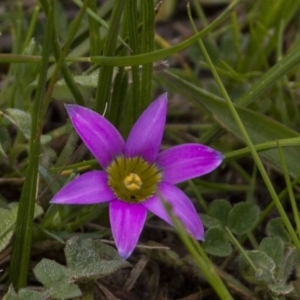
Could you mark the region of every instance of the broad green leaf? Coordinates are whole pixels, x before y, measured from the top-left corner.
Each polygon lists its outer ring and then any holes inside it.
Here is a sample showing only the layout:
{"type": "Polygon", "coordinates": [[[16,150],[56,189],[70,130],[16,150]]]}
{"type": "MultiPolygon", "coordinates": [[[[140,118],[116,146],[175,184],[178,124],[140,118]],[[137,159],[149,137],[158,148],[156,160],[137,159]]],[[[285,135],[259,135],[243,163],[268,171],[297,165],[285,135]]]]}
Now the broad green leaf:
{"type": "Polygon", "coordinates": [[[10,138],[8,131],[5,127],[0,126],[0,159],[4,158],[2,157],[7,157],[6,153],[7,147],[5,147],[5,143],[7,145],[10,138]]]}
{"type": "Polygon", "coordinates": [[[205,239],[203,245],[203,247],[207,253],[208,253],[215,256],[224,257],[230,255],[232,251],[232,247],[228,240],[227,240],[225,232],[222,228],[218,227],[213,227],[208,229],[205,235],[205,239]]]}
{"type": "Polygon", "coordinates": [[[46,259],[42,259],[36,266],[33,271],[38,281],[42,283],[46,289],[47,294],[52,298],[57,299],[69,299],[81,296],[81,292],[77,285],[75,285],[72,281],[69,270],[65,267],[52,260],[46,259]]]}
{"type": "Polygon", "coordinates": [[[4,209],[0,208],[0,220],[1,218],[0,227],[0,251],[2,251],[9,243],[12,237],[13,233],[13,231],[17,216],[18,207],[17,206],[13,208],[9,210],[10,209],[4,209]]]}
{"type": "Polygon", "coordinates": [[[81,240],[76,236],[67,241],[65,249],[65,253],[68,267],[73,277],[78,281],[93,280],[102,277],[106,276],[122,268],[131,266],[130,264],[120,258],[116,250],[110,246],[104,244],[99,240],[85,239],[81,240]]]}
{"type": "MultiPolygon", "coordinates": [[[[17,127],[23,134],[27,139],[30,139],[31,135],[31,126],[32,122],[30,114],[22,110],[13,108],[7,108],[5,111],[10,117],[13,122],[17,127]]],[[[49,135],[41,135],[41,144],[45,144],[50,142],[51,138],[49,135]]]]}
{"type": "Polygon", "coordinates": [[[269,221],[266,228],[266,234],[270,236],[275,236],[279,237],[284,241],[288,243],[291,239],[290,236],[285,228],[285,227],[281,218],[276,218],[269,221]]]}
{"type": "Polygon", "coordinates": [[[205,227],[209,228],[211,227],[215,227],[219,225],[219,222],[214,218],[209,215],[201,213],[200,212],[200,217],[205,227]]]}
{"type": "MultiPolygon", "coordinates": [[[[203,105],[211,112],[221,125],[229,130],[238,138],[244,140],[226,104],[223,99],[202,89],[172,73],[164,71],[157,75],[157,77],[162,84],[166,87],[181,94],[185,98],[191,101],[197,105],[203,105]]],[[[299,133],[268,117],[259,113],[235,104],[235,107],[251,139],[254,144],[261,144],[268,141],[273,141],[287,138],[300,137],[299,133]]],[[[283,150],[289,172],[294,177],[300,174],[300,151],[299,147],[286,147],[283,150]]],[[[262,152],[261,155],[274,163],[277,167],[281,168],[280,160],[277,149],[273,149],[262,152]]]]}
{"type": "MultiPolygon", "coordinates": [[[[74,76],[74,80],[78,86],[79,89],[85,99],[89,99],[92,95],[92,93],[95,89],[97,87],[99,71],[98,70],[90,74],[86,74],[74,76]]],[[[57,100],[70,101],[74,102],[74,98],[66,83],[64,79],[61,79],[56,82],[53,92],[52,96],[57,100]]]]}
{"type": "Polygon", "coordinates": [[[44,300],[45,298],[45,296],[40,292],[32,290],[25,288],[19,290],[18,295],[12,286],[11,284],[8,291],[4,297],[3,300],[44,300]]]}
{"type": "Polygon", "coordinates": [[[7,108],[5,111],[12,119],[15,123],[16,126],[21,130],[25,137],[29,139],[31,134],[31,118],[30,114],[22,110],[13,108],[7,108]]]}
{"type": "Polygon", "coordinates": [[[256,270],[253,269],[248,262],[245,257],[241,255],[239,259],[239,264],[241,271],[243,275],[246,280],[252,283],[260,284],[264,284],[267,282],[273,282],[273,272],[276,266],[273,260],[264,252],[256,250],[252,251],[246,251],[246,253],[256,268],[256,270]]]}
{"type": "MultiPolygon", "coordinates": [[[[0,208],[0,220],[1,218],[0,227],[0,251],[1,251],[9,244],[12,237],[17,217],[18,207],[18,206],[13,203],[11,203],[9,208],[8,209],[0,208]]],[[[35,218],[39,216],[43,213],[43,209],[39,206],[35,204],[35,218]]]]}
{"type": "Polygon", "coordinates": [[[238,235],[243,234],[251,230],[255,225],[258,220],[259,216],[259,207],[251,203],[246,202],[242,202],[237,204],[232,208],[232,209],[229,214],[228,223],[228,227],[233,233],[238,234],[238,235]]]}
{"type": "Polygon", "coordinates": [[[275,294],[280,295],[285,295],[290,293],[294,290],[294,286],[290,283],[288,283],[289,277],[296,267],[297,262],[298,258],[298,254],[296,248],[294,247],[288,247],[286,251],[279,264],[275,273],[276,278],[274,278],[274,283],[268,284],[269,289],[271,289],[275,294]]]}
{"type": "Polygon", "coordinates": [[[282,259],[279,264],[278,269],[277,277],[280,282],[286,282],[293,271],[296,267],[296,264],[298,260],[298,255],[297,251],[295,247],[288,247],[283,258],[282,259]]]}
{"type": "Polygon", "coordinates": [[[259,246],[259,250],[265,252],[268,256],[272,258],[276,265],[278,266],[279,262],[283,259],[284,251],[284,243],[282,239],[278,237],[265,237],[261,242],[259,246]]]}
{"type": "Polygon", "coordinates": [[[232,207],[228,200],[218,199],[212,202],[209,207],[209,211],[210,215],[217,219],[223,226],[226,226],[227,225],[229,213],[232,207]]]}
{"type": "Polygon", "coordinates": [[[34,218],[38,218],[40,216],[44,213],[43,208],[39,205],[35,204],[34,213],[34,218]]]}
{"type": "Polygon", "coordinates": [[[274,293],[278,295],[285,295],[289,294],[294,290],[294,286],[290,283],[289,284],[279,283],[276,282],[275,284],[268,284],[268,288],[274,293]]]}

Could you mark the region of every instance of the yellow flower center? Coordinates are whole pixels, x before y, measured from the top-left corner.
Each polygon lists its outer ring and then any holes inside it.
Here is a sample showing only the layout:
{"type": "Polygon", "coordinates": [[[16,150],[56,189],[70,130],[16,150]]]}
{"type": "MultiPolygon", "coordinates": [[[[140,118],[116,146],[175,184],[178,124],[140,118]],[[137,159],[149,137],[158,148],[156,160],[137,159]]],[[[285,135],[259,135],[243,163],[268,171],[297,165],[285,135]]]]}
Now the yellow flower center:
{"type": "Polygon", "coordinates": [[[119,199],[129,203],[138,203],[143,201],[153,195],[157,189],[157,185],[160,181],[162,177],[160,170],[158,169],[156,165],[147,163],[144,159],[140,157],[126,158],[124,156],[120,156],[115,158],[106,170],[108,174],[108,183],[114,193],[119,199]]]}
{"type": "Polygon", "coordinates": [[[133,173],[131,173],[131,174],[125,177],[124,182],[125,185],[128,190],[133,191],[140,189],[142,185],[142,182],[140,178],[137,174],[133,173]]]}

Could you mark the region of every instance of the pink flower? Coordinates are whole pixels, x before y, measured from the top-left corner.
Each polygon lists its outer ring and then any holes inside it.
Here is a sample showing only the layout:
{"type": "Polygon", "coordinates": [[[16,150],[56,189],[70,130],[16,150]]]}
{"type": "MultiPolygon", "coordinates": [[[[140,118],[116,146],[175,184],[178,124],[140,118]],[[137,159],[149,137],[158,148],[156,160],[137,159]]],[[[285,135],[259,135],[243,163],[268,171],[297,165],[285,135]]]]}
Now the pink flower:
{"type": "Polygon", "coordinates": [[[173,147],[159,153],[162,138],[166,119],[167,107],[167,95],[163,94],[146,109],[134,125],[128,137],[126,143],[114,126],[102,116],[91,110],[77,105],[66,105],[67,110],[74,127],[81,138],[102,167],[104,171],[91,171],[80,176],[65,186],[55,195],[50,203],[63,204],[93,204],[109,202],[110,219],[112,232],[120,256],[125,259],[130,256],[136,245],[144,225],[148,210],[172,225],[172,222],[162,202],[161,197],[171,205],[172,211],[182,222],[193,237],[199,240],[203,239],[204,229],[200,219],[191,201],[175,184],[203,175],[210,172],[220,165],[223,159],[223,155],[209,147],[199,144],[186,144],[173,147]]]}

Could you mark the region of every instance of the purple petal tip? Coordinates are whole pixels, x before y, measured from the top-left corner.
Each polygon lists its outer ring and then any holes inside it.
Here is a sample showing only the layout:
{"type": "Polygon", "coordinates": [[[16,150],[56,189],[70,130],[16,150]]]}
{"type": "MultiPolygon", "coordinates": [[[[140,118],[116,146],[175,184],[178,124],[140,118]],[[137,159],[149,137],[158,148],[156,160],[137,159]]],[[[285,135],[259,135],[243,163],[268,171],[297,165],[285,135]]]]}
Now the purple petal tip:
{"type": "Polygon", "coordinates": [[[221,152],[217,151],[216,152],[218,153],[216,153],[220,162],[220,165],[224,159],[224,156],[221,152]]]}
{"type": "Polygon", "coordinates": [[[75,113],[77,108],[79,108],[79,106],[74,104],[65,104],[65,107],[69,116],[70,116],[75,113]]]}
{"type": "Polygon", "coordinates": [[[127,260],[132,253],[133,252],[127,253],[129,252],[124,252],[118,251],[119,255],[122,260],[127,260]]]}
{"type": "Polygon", "coordinates": [[[156,158],[159,151],[164,130],[167,111],[167,94],[165,93],[160,96],[153,102],[149,105],[141,115],[132,128],[130,133],[127,139],[125,149],[125,156],[128,157],[141,156],[145,160],[150,163],[154,162],[156,158]]]}

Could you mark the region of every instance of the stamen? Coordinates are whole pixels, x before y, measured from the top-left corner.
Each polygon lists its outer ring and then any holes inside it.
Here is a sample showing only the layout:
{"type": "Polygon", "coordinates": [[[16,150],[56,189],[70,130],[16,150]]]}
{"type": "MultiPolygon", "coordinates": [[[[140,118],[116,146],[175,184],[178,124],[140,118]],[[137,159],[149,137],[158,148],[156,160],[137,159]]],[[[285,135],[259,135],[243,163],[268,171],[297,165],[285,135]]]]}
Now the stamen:
{"type": "Polygon", "coordinates": [[[128,190],[132,191],[139,190],[141,188],[142,184],[141,178],[136,174],[135,173],[131,173],[131,174],[125,177],[124,182],[125,185],[128,190]]]}
{"type": "Polygon", "coordinates": [[[117,198],[128,203],[138,203],[143,201],[150,197],[155,193],[158,184],[162,178],[162,174],[155,164],[150,164],[138,156],[136,157],[126,158],[123,156],[117,156],[113,161],[108,167],[106,171],[108,175],[108,183],[110,187],[111,187],[117,198]]]}

